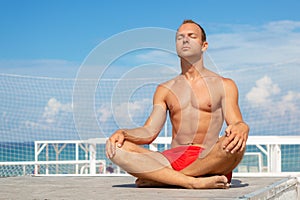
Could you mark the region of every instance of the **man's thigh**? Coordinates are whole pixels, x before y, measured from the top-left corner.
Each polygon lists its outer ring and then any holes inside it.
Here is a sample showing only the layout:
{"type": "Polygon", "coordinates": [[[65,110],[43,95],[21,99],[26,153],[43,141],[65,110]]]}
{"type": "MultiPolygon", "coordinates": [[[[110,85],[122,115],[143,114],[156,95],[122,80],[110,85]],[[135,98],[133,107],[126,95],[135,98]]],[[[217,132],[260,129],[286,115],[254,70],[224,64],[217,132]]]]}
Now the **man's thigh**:
{"type": "Polygon", "coordinates": [[[152,151],[139,145],[126,141],[125,141],[122,147],[116,149],[116,155],[111,160],[116,164],[120,166],[129,173],[145,173],[155,171],[161,169],[165,167],[170,167],[170,163],[169,162],[162,154],[158,152],[152,151]]]}
{"type": "Polygon", "coordinates": [[[223,149],[222,142],[224,140],[224,136],[223,135],[213,147],[211,151],[204,158],[200,158],[196,159],[193,163],[181,171],[183,173],[187,175],[194,176],[199,176],[211,174],[226,174],[232,171],[236,163],[236,158],[239,156],[236,154],[232,154],[227,152],[223,149]]]}
{"type": "Polygon", "coordinates": [[[129,141],[125,140],[121,148],[123,150],[127,152],[143,153],[147,153],[154,152],[148,149],[143,147],[144,146],[138,145],[129,141]]]}

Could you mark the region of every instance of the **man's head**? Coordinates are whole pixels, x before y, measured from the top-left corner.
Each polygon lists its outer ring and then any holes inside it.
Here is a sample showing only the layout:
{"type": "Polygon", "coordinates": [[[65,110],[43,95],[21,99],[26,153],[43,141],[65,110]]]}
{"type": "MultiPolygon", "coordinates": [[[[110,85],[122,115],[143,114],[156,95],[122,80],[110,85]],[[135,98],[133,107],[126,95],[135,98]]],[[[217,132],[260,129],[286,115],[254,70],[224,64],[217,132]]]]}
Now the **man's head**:
{"type": "Polygon", "coordinates": [[[206,40],[206,35],[205,31],[201,25],[192,20],[188,19],[186,20],[184,20],[181,25],[182,26],[184,24],[188,24],[189,23],[197,25],[200,29],[202,33],[201,37],[203,42],[207,41],[206,40]]]}
{"type": "Polygon", "coordinates": [[[202,57],[202,53],[207,49],[208,45],[206,41],[206,35],[204,30],[200,25],[195,22],[191,20],[184,20],[183,22],[178,29],[176,35],[176,47],[178,56],[192,62],[196,61],[202,57]]]}

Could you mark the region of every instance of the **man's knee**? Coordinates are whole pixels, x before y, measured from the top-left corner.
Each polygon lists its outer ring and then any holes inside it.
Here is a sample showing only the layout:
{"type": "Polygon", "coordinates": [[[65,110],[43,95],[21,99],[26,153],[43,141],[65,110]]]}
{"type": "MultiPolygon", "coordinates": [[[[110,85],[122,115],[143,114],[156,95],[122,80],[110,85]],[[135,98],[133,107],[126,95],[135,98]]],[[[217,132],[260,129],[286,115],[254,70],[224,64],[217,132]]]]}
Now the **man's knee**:
{"type": "MultiPolygon", "coordinates": [[[[218,167],[219,171],[220,169],[222,173],[226,174],[232,171],[241,161],[243,157],[245,150],[241,151],[233,152],[235,153],[227,152],[223,147],[223,145],[222,145],[225,138],[226,137],[221,137],[217,143],[213,151],[214,156],[217,160],[216,163],[220,163],[217,165],[220,166],[221,162],[223,167],[218,167]]],[[[216,168],[217,171],[214,172],[219,172],[216,168]]]]}
{"type": "Polygon", "coordinates": [[[225,140],[225,136],[222,136],[218,141],[216,144],[216,148],[217,150],[216,152],[218,157],[224,157],[228,159],[231,158],[240,158],[240,160],[243,156],[245,151],[245,149],[241,151],[237,151],[233,153],[231,152],[226,151],[226,150],[223,146],[223,141],[225,140]]]}
{"type": "Polygon", "coordinates": [[[114,163],[119,165],[128,163],[128,161],[132,162],[135,158],[138,158],[140,154],[147,153],[149,153],[149,151],[142,147],[129,141],[126,141],[126,139],[121,147],[116,147],[115,154],[111,159],[114,163]]]}
{"type": "Polygon", "coordinates": [[[169,166],[169,161],[161,154],[157,152],[151,151],[133,143],[129,142],[125,142],[122,147],[118,148],[117,146],[115,155],[111,159],[112,162],[119,166],[124,170],[129,173],[135,176],[136,174],[141,173],[152,172],[169,166]]]}
{"type": "Polygon", "coordinates": [[[138,151],[136,150],[138,146],[135,144],[129,141],[125,140],[123,143],[123,145],[119,148],[128,152],[134,152],[138,151]]]}
{"type": "Polygon", "coordinates": [[[134,152],[135,148],[134,149],[134,144],[130,143],[132,142],[124,141],[123,145],[120,147],[115,146],[115,152],[113,157],[109,159],[112,161],[112,162],[120,166],[121,164],[121,166],[128,163],[126,162],[131,159],[128,159],[132,152],[134,152]]]}

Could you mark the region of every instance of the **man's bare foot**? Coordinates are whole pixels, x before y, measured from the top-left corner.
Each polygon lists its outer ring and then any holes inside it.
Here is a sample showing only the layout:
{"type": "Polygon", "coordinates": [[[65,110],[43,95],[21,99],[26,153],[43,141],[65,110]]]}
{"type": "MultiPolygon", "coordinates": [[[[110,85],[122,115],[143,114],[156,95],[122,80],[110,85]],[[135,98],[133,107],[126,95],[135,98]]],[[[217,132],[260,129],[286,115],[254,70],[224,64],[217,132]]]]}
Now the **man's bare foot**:
{"type": "Polygon", "coordinates": [[[193,185],[192,183],[192,188],[195,189],[227,189],[229,188],[229,184],[227,178],[224,176],[213,176],[209,177],[203,177],[195,178],[193,185]]]}
{"type": "Polygon", "coordinates": [[[159,182],[146,179],[137,178],[135,182],[137,187],[161,187],[168,186],[167,184],[161,183],[159,182]]]}
{"type": "MultiPolygon", "coordinates": [[[[229,184],[227,178],[224,176],[213,176],[209,177],[202,177],[196,178],[190,177],[193,178],[193,183],[190,187],[186,187],[186,188],[191,189],[227,189],[229,188],[229,184]]],[[[166,184],[154,181],[151,180],[138,178],[135,183],[137,187],[166,187],[171,186],[166,184]]]]}

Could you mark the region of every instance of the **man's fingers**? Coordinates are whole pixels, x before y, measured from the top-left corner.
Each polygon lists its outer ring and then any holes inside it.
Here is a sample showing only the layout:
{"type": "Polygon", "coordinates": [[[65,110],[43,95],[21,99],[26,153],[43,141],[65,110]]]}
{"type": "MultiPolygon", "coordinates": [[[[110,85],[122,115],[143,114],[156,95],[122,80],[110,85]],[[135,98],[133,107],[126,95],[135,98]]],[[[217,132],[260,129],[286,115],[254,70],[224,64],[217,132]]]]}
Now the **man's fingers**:
{"type": "Polygon", "coordinates": [[[223,149],[227,148],[228,145],[231,141],[231,139],[227,137],[225,137],[224,141],[223,139],[223,143],[222,146],[223,144],[223,149]]]}
{"type": "Polygon", "coordinates": [[[232,125],[229,125],[225,130],[225,136],[226,136],[223,142],[223,149],[224,149],[229,145],[227,144],[231,144],[229,143],[234,139],[234,135],[231,134],[232,125]]]}
{"type": "Polygon", "coordinates": [[[226,149],[226,152],[229,152],[233,154],[234,153],[238,152],[242,152],[244,149],[246,145],[246,141],[242,138],[240,138],[237,136],[233,138],[230,142],[225,149],[226,149]]]}
{"type": "Polygon", "coordinates": [[[117,145],[119,148],[123,145],[124,139],[124,137],[119,136],[117,141],[117,145]]]}
{"type": "Polygon", "coordinates": [[[116,147],[122,147],[122,146],[124,142],[124,138],[125,140],[123,133],[119,131],[122,131],[120,130],[119,130],[113,134],[106,142],[106,156],[109,158],[115,157],[114,156],[116,152],[116,147]]]}
{"type": "Polygon", "coordinates": [[[241,131],[238,126],[232,125],[230,125],[226,128],[225,133],[225,138],[222,145],[226,152],[234,153],[239,151],[243,151],[246,147],[247,135],[247,133],[241,132],[241,131]]]}
{"type": "Polygon", "coordinates": [[[235,136],[233,135],[232,135],[225,137],[225,138],[223,142],[223,149],[228,148],[228,145],[234,140],[235,136]]]}
{"type": "Polygon", "coordinates": [[[246,141],[244,140],[242,144],[242,146],[239,151],[242,152],[243,152],[246,147],[246,141]]]}
{"type": "Polygon", "coordinates": [[[234,137],[229,137],[230,139],[230,141],[226,148],[226,152],[232,152],[234,148],[235,148],[239,141],[239,137],[236,137],[232,136],[234,137]]]}
{"type": "Polygon", "coordinates": [[[232,125],[229,125],[225,130],[226,136],[230,136],[232,127],[232,125]]]}
{"type": "Polygon", "coordinates": [[[223,149],[225,149],[229,143],[230,142],[228,138],[226,137],[223,141],[223,145],[222,143],[223,149]]]}
{"type": "Polygon", "coordinates": [[[108,158],[112,158],[114,156],[115,152],[115,147],[114,143],[110,143],[112,142],[108,139],[106,143],[106,155],[108,158]]]}
{"type": "Polygon", "coordinates": [[[231,152],[232,153],[234,153],[240,150],[241,146],[242,148],[243,140],[242,139],[238,139],[238,140],[234,148],[231,152]]]}

